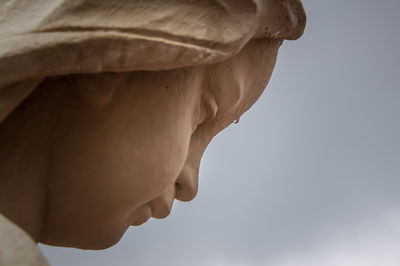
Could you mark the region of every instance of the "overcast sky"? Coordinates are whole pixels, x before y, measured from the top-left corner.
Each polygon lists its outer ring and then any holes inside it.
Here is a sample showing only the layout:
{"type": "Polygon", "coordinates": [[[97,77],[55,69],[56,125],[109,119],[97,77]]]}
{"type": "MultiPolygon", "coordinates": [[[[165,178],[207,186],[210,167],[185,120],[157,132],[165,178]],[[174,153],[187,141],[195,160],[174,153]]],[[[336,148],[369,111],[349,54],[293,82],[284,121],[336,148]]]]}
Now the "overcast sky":
{"type": "Polygon", "coordinates": [[[132,227],[118,244],[102,252],[40,246],[51,264],[55,266],[111,266],[157,266],[259,266],[396,266],[400,265],[400,67],[400,0],[338,0],[334,1],[302,0],[309,18],[305,34],[300,40],[283,44],[273,76],[263,96],[241,119],[239,124],[231,126],[216,137],[207,149],[201,164],[199,194],[193,202],[187,203],[176,202],[170,216],[164,220],[152,220],[140,227],[132,227]]]}

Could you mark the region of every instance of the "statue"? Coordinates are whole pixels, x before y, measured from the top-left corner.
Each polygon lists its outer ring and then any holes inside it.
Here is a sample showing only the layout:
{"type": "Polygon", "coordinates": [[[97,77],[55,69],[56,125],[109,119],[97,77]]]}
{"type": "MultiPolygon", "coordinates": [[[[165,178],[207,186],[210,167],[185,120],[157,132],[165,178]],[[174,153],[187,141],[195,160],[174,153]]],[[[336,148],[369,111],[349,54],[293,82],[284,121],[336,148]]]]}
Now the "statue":
{"type": "Polygon", "coordinates": [[[86,249],[103,249],[117,243],[129,226],[142,224],[151,217],[164,218],[169,214],[174,200],[190,201],[197,193],[198,172],[201,156],[207,145],[215,135],[240,117],[260,96],[267,84],[272,72],[279,47],[284,39],[297,39],[304,32],[305,14],[300,0],[139,0],[135,1],[115,0],[38,0],[34,1],[10,0],[0,3],[0,211],[0,249],[9,250],[0,254],[0,265],[45,265],[45,261],[35,249],[34,242],[86,249]],[[19,240],[30,254],[20,254],[15,245],[19,240]],[[22,264],[10,263],[18,260],[32,263],[22,264]]]}

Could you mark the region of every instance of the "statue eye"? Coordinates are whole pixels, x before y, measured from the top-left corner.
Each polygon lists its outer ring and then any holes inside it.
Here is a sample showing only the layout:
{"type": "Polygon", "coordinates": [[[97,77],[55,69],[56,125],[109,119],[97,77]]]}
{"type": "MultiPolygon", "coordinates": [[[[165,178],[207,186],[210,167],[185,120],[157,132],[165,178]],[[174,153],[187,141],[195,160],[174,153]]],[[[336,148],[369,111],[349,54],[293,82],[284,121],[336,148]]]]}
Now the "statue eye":
{"type": "Polygon", "coordinates": [[[201,98],[203,108],[204,108],[203,110],[205,113],[206,120],[212,120],[216,117],[218,109],[218,106],[214,96],[215,95],[209,94],[208,93],[206,97],[203,93],[202,98],[202,100],[201,98]]]}

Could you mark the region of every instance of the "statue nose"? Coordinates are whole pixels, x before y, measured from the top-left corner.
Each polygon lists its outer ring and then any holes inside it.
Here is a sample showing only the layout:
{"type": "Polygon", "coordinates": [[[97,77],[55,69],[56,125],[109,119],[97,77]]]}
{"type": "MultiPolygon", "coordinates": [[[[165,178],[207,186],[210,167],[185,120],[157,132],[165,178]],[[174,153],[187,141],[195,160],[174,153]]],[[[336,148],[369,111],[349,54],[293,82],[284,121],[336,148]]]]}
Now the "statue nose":
{"type": "Polygon", "coordinates": [[[198,189],[198,172],[197,168],[195,169],[188,164],[185,164],[175,183],[175,198],[181,201],[190,201],[196,196],[198,189]]]}

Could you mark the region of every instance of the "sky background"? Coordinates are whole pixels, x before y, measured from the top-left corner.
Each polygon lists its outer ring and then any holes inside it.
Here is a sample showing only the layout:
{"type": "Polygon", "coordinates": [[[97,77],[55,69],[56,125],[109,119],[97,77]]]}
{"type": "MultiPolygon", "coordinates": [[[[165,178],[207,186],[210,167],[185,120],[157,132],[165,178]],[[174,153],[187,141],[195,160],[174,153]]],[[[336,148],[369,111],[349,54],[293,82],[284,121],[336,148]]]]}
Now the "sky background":
{"type": "Polygon", "coordinates": [[[281,48],[274,74],[264,94],[249,112],[241,117],[239,124],[232,125],[217,136],[208,147],[201,164],[199,192],[196,199],[189,203],[175,202],[171,215],[166,220],[151,220],[143,226],[130,228],[121,241],[113,247],[102,251],[85,251],[39,245],[50,263],[55,266],[107,266],[111,265],[122,266],[188,266],[398,266],[400,262],[400,87],[400,37],[400,0],[338,0],[334,1],[302,0],[309,18],[304,36],[299,41],[285,42],[281,48]]]}

